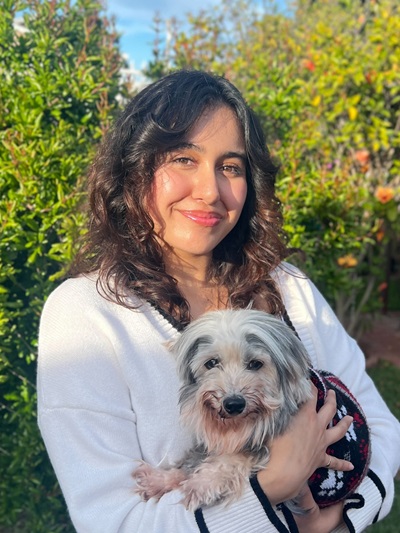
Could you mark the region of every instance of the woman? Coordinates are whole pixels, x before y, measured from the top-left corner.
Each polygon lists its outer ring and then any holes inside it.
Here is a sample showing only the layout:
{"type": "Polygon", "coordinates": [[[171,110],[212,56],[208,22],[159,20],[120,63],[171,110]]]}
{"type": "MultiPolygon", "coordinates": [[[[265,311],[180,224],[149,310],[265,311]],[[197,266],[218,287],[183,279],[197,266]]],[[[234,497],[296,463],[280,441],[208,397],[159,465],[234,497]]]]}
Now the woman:
{"type": "Polygon", "coordinates": [[[355,342],[346,335],[327,303],[307,278],[282,260],[289,254],[282,236],[280,207],[274,193],[275,172],[259,124],[237,89],[224,79],[203,72],[183,71],[169,75],[149,86],[133,98],[104,141],[89,175],[90,221],[87,242],[80,255],[74,277],[64,282],[49,298],[43,312],[40,331],[38,374],[39,424],[75,526],[78,532],[222,532],[297,531],[305,532],[360,531],[389,512],[393,497],[393,477],[398,467],[399,427],[364,371],[364,359],[355,342]],[[279,316],[289,316],[316,367],[333,371],[347,384],[364,408],[372,430],[372,457],[370,473],[354,496],[346,502],[320,511],[304,486],[314,469],[327,465],[336,470],[351,470],[351,463],[326,455],[326,447],[344,436],[352,420],[346,417],[334,428],[326,429],[335,411],[335,399],[331,394],[317,415],[314,400],[303,406],[289,431],[274,442],[268,467],[251,480],[239,501],[227,508],[218,505],[191,513],[180,504],[181,494],[174,490],[157,501],[142,502],[135,493],[132,472],[140,459],[155,465],[179,460],[191,441],[179,423],[177,379],[174,360],[163,345],[192,320],[208,310],[245,307],[249,305],[279,316]],[[294,520],[278,504],[302,491],[302,503],[312,511],[294,520]]]}

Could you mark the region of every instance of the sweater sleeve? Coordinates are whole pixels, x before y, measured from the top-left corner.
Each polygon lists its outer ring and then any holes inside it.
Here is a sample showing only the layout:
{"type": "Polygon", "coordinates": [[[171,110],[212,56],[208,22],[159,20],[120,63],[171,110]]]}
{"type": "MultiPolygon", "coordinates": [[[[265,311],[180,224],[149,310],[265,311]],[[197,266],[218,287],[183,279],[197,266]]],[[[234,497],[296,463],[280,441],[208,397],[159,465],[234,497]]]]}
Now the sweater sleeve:
{"type": "Polygon", "coordinates": [[[223,533],[286,532],[290,531],[281,512],[272,508],[258,490],[256,482],[249,482],[242,497],[229,507],[218,505],[191,514],[180,502],[182,494],[175,490],[165,495],[158,501],[143,502],[134,491],[135,484],[132,473],[137,463],[144,455],[138,434],[136,415],[132,406],[130,391],[110,336],[110,311],[106,308],[99,312],[98,306],[85,303],[90,295],[82,293],[78,295],[62,286],[49,297],[42,314],[39,337],[38,380],[38,421],[47,450],[62,490],[73,523],[78,533],[149,533],[183,533],[198,532],[223,533]]]}
{"type": "Polygon", "coordinates": [[[394,495],[394,477],[399,469],[400,425],[396,418],[392,415],[371,379],[365,371],[365,357],[355,341],[346,332],[329,305],[313,283],[296,271],[290,282],[291,290],[285,301],[289,315],[311,356],[316,367],[328,370],[337,375],[353,393],[364,410],[370,428],[372,453],[369,473],[358,488],[356,493],[345,502],[344,517],[345,527],[337,529],[337,533],[350,532],[362,532],[369,525],[386,516],[391,509],[394,495]]]}

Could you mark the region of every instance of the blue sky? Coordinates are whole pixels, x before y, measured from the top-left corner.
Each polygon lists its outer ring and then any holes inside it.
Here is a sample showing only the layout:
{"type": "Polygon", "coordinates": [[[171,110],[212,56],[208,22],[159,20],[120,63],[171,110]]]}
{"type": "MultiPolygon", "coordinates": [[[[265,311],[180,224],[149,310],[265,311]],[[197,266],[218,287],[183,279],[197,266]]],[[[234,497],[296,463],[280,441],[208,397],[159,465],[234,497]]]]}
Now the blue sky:
{"type": "Polygon", "coordinates": [[[143,64],[152,58],[152,45],[154,37],[154,33],[152,28],[154,14],[158,11],[162,18],[169,18],[173,16],[179,19],[184,19],[186,13],[190,12],[195,13],[202,9],[219,3],[219,0],[133,0],[108,0],[107,5],[107,14],[115,16],[117,29],[122,34],[120,41],[122,51],[128,55],[130,60],[136,69],[142,68],[143,64]]]}
{"type": "MultiPolygon", "coordinates": [[[[135,69],[140,70],[146,62],[152,59],[152,49],[154,34],[152,28],[154,15],[158,11],[163,19],[175,17],[179,20],[184,20],[187,12],[196,13],[201,9],[206,9],[211,6],[219,4],[221,0],[108,0],[107,5],[107,14],[115,16],[117,29],[121,33],[121,37],[120,41],[122,52],[128,55],[130,63],[135,69]]],[[[285,0],[277,0],[275,4],[280,5],[285,4],[285,0]]],[[[262,3],[262,0],[254,0],[258,3],[262,3]]]]}

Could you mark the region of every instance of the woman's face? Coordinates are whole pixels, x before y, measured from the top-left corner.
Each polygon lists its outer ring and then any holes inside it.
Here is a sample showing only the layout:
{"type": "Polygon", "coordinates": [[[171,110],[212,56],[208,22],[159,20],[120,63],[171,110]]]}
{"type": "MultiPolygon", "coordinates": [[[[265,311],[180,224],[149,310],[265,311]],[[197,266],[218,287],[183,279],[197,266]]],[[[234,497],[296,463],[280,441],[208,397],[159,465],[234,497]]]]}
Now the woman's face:
{"type": "Polygon", "coordinates": [[[181,259],[191,262],[197,257],[211,257],[213,250],[233,228],[239,219],[247,195],[245,143],[237,117],[229,107],[219,107],[205,112],[196,124],[184,143],[168,155],[165,161],[155,172],[152,193],[148,203],[148,208],[161,244],[181,259]]]}

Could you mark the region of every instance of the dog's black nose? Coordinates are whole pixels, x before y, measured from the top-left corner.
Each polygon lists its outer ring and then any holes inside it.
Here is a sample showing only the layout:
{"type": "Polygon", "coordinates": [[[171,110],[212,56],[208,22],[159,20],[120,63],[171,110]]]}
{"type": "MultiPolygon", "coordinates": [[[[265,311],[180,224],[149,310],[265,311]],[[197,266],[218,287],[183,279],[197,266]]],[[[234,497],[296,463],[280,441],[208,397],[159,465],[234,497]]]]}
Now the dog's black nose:
{"type": "Polygon", "coordinates": [[[223,402],[223,406],[225,410],[228,414],[235,415],[240,414],[244,409],[246,405],[246,403],[245,399],[241,396],[233,396],[226,398],[223,402]]]}

